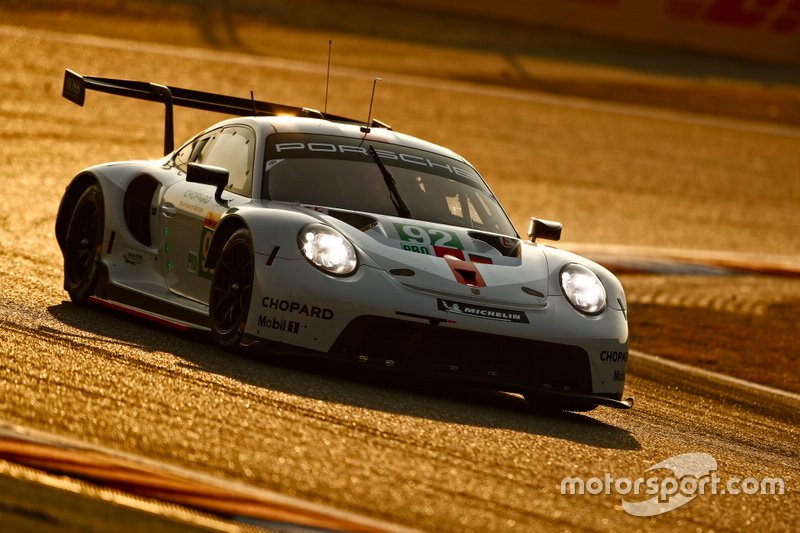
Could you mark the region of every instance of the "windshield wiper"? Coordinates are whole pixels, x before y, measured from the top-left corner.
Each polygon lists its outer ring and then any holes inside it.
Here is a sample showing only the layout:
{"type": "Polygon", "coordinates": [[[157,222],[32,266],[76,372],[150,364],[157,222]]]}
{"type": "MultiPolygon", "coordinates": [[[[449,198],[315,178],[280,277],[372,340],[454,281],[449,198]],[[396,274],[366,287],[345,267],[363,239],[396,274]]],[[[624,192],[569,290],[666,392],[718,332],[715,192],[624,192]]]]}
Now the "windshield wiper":
{"type": "Polygon", "coordinates": [[[395,179],[391,173],[382,162],[373,145],[369,145],[368,151],[378,165],[385,182],[391,194],[391,199],[399,215],[403,218],[411,218],[411,213],[407,205],[402,198],[396,185],[395,179]]]}

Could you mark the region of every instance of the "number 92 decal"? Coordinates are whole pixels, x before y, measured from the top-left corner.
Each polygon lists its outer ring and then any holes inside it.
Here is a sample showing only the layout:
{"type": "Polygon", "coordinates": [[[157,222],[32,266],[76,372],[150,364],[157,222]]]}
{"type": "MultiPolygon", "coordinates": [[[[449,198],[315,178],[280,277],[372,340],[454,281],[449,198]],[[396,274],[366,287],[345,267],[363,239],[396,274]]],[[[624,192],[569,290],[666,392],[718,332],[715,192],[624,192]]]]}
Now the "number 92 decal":
{"type": "Polygon", "coordinates": [[[400,240],[419,245],[454,248],[463,250],[463,246],[457,235],[443,230],[415,225],[411,225],[396,223],[394,225],[400,240]]]}

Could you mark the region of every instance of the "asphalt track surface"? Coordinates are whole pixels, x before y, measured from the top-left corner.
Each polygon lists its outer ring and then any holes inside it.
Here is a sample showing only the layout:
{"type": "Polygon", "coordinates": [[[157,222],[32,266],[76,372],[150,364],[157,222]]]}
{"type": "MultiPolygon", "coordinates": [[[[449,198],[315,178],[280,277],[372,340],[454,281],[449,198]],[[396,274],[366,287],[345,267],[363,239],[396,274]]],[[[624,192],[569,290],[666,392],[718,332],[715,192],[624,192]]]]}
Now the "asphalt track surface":
{"type": "MultiPolygon", "coordinates": [[[[16,96],[3,101],[2,160],[6,181],[2,198],[0,254],[0,418],[6,421],[291,496],[404,526],[434,531],[539,530],[741,530],[788,531],[800,529],[798,402],[796,396],[777,394],[633,356],[625,392],[636,397],[636,407],[628,411],[601,409],[585,414],[542,415],[530,412],[521,397],[398,380],[328,365],[272,358],[259,354],[235,356],[213,348],[203,339],[183,336],[104,310],[72,306],[61,289],[61,261],[51,232],[55,208],[69,175],[55,174],[52,164],[76,169],[98,159],[95,151],[105,136],[116,143],[104,159],[123,159],[125,148],[107,123],[119,118],[116,108],[99,105],[91,121],[77,111],[57,106],[49,113],[47,99],[56,98],[64,61],[80,56],[80,68],[100,68],[129,57],[121,52],[63,43],[53,48],[32,36],[8,36],[6,29],[1,37],[5,91],[16,96]],[[787,493],[780,495],[703,495],[675,510],[648,519],[624,513],[620,494],[561,495],[560,484],[564,477],[642,477],[653,464],[689,451],[714,455],[721,479],[782,477],[787,493]]],[[[128,130],[127,149],[151,150],[161,142],[128,130]]]]}

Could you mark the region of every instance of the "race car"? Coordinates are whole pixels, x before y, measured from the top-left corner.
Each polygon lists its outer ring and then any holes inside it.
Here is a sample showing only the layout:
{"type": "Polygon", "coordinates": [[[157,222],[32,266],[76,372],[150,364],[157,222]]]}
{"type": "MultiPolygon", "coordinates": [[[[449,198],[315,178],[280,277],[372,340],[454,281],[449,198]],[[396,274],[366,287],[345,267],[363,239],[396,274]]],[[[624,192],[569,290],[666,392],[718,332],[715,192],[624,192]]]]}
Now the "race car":
{"type": "Polygon", "coordinates": [[[64,287],[74,304],[99,304],[187,331],[203,330],[221,347],[233,350],[254,345],[275,353],[336,358],[356,364],[468,383],[489,389],[523,394],[532,405],[579,411],[601,406],[631,408],[632,398],[623,399],[628,353],[627,305],[622,285],[608,270],[589,260],[539,242],[560,239],[561,224],[532,217],[526,240],[521,238],[483,178],[465,158],[443,147],[394,131],[381,121],[349,119],[314,110],[137,81],[90,77],[66,70],[62,96],[82,106],[88,90],[163,103],[166,109],[164,157],[156,160],[105,163],[83,170],[68,184],[58,211],[54,232],[64,259],[64,287]],[[232,115],[173,149],[173,108],[177,105],[232,115]]]}

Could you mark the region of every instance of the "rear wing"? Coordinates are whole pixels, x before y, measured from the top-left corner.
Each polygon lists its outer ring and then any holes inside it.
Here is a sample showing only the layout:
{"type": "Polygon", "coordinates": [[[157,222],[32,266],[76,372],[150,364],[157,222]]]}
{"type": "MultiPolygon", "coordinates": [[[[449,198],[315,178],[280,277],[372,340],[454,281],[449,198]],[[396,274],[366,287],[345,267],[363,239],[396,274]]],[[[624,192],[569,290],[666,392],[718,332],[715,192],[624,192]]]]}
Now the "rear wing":
{"type": "Polygon", "coordinates": [[[375,119],[368,125],[361,121],[321,112],[315,109],[289,106],[280,104],[174,87],[139,81],[83,76],[66,68],[65,73],[62,96],[78,105],[84,106],[86,89],[131,98],[163,103],[165,108],[164,155],[174,151],[174,131],[173,110],[174,106],[186,107],[238,116],[271,116],[282,115],[317,118],[338,122],[365,126],[391,129],[389,126],[375,119]]]}

